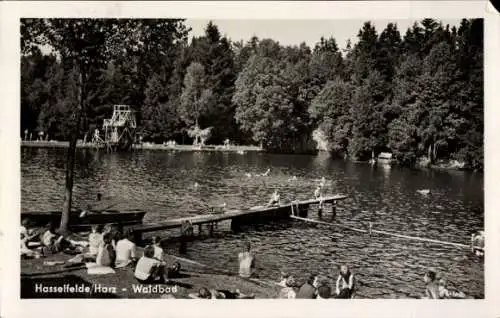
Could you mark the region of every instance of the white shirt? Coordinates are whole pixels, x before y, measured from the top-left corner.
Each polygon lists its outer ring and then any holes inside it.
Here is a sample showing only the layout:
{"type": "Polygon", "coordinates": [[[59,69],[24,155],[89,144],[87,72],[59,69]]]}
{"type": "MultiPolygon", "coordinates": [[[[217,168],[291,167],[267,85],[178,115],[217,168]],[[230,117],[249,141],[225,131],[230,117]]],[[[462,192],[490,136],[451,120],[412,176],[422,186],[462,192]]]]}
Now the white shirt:
{"type": "Polygon", "coordinates": [[[161,260],[163,260],[163,249],[161,247],[154,245],[153,244],[154,250],[154,258],[161,260]]]}
{"type": "Polygon", "coordinates": [[[139,259],[139,260],[136,266],[136,268],[134,274],[135,277],[141,280],[147,280],[150,276],[152,269],[156,266],[160,266],[161,262],[153,258],[144,257],[144,256],[139,259]]]}
{"type": "Polygon", "coordinates": [[[93,255],[97,255],[99,250],[99,248],[103,243],[103,235],[100,233],[91,233],[89,236],[89,253],[93,255]]]}
{"type": "Polygon", "coordinates": [[[43,245],[47,246],[51,246],[52,244],[52,238],[56,237],[56,234],[54,234],[47,230],[44,234],[42,240],[43,245]]]}
{"type": "Polygon", "coordinates": [[[20,229],[21,235],[23,235],[25,238],[28,234],[28,232],[26,228],[27,227],[25,227],[21,225],[21,231],[20,229]]]}
{"type": "Polygon", "coordinates": [[[127,262],[136,257],[136,247],[135,243],[132,242],[127,239],[121,239],[123,240],[119,240],[116,244],[116,258],[117,262],[127,262]]]}
{"type": "Polygon", "coordinates": [[[254,262],[254,256],[249,252],[241,252],[243,253],[239,253],[239,275],[243,277],[249,277],[252,275],[254,262]]]}
{"type": "Polygon", "coordinates": [[[349,281],[347,282],[343,279],[342,275],[339,275],[337,279],[336,286],[336,293],[339,294],[341,290],[346,288],[351,289],[354,287],[354,275],[351,273],[349,277],[349,281]]]}

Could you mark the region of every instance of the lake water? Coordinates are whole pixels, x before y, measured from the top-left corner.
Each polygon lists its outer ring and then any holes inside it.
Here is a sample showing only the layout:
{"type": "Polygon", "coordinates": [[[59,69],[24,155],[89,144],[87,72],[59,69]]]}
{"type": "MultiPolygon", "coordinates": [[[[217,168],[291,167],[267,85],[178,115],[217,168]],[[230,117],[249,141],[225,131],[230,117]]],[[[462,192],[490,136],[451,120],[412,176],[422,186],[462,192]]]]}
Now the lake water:
{"type": "MultiPolygon", "coordinates": [[[[74,194],[75,206],[82,205],[94,198],[98,191],[122,205],[147,211],[144,222],[152,222],[208,212],[207,207],[226,203],[228,208],[242,208],[265,204],[274,189],[278,189],[285,201],[295,197],[302,200],[311,198],[318,179],[325,176],[328,181],[326,192],[348,194],[349,198],[339,203],[336,222],[362,229],[368,221],[373,222],[374,229],[465,244],[469,243],[471,233],[483,229],[484,213],[483,174],[449,171],[421,171],[395,167],[389,169],[331,159],[327,156],[281,155],[259,153],[187,152],[148,151],[129,153],[109,153],[78,149],[74,194]],[[262,173],[269,168],[272,172],[266,177],[247,177],[246,173],[262,173]],[[418,193],[417,189],[430,189],[431,193],[426,197],[418,193]],[[295,175],[297,180],[288,180],[295,175]]],[[[443,273],[450,283],[471,296],[484,299],[484,264],[466,249],[378,235],[370,236],[333,227],[307,224],[294,221],[250,226],[238,233],[231,233],[228,224],[221,224],[214,237],[205,237],[189,244],[187,257],[216,268],[237,271],[237,255],[245,241],[250,241],[256,255],[260,278],[277,281],[281,271],[291,272],[301,282],[311,273],[327,275],[331,280],[336,278],[339,264],[349,264],[358,278],[358,296],[369,298],[419,298],[424,292],[423,275],[428,268],[443,273]]],[[[22,192],[22,211],[59,210],[63,201],[66,149],[21,148],[22,192]]],[[[310,218],[319,219],[314,207],[309,214],[310,218]]],[[[177,254],[177,245],[173,243],[168,252],[177,254]]],[[[323,220],[328,221],[330,210],[323,214],[323,220]]]]}

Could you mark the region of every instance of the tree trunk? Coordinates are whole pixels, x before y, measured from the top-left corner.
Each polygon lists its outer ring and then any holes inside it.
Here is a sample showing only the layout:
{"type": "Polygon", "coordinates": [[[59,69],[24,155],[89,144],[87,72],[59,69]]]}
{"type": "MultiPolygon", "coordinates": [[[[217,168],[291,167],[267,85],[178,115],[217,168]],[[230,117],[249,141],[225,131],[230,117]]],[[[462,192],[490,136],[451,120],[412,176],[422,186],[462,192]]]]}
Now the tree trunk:
{"type": "Polygon", "coordinates": [[[70,143],[67,155],[67,160],[65,184],[65,195],[59,229],[59,233],[67,233],[70,214],[71,213],[74,167],[76,152],[76,146],[79,133],[80,129],[81,115],[83,108],[83,77],[81,68],[79,73],[78,88],[78,104],[76,112],[75,124],[71,136],[70,143]]]}
{"type": "Polygon", "coordinates": [[[437,160],[437,145],[438,144],[434,143],[433,150],[433,157],[434,161],[437,160]]]}
{"type": "Polygon", "coordinates": [[[433,144],[429,145],[428,152],[428,158],[429,162],[433,163],[432,152],[432,145],[433,144]]]}

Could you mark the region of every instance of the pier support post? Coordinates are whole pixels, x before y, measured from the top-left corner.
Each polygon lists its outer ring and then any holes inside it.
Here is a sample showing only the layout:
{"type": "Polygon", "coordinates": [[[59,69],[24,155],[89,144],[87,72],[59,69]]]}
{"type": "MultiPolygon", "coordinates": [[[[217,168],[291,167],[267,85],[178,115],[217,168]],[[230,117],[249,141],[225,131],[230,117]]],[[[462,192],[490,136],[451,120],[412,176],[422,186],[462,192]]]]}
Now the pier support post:
{"type": "Polygon", "coordinates": [[[210,236],[213,236],[214,226],[214,222],[210,223],[210,236]]]}
{"type": "Polygon", "coordinates": [[[240,222],[236,219],[232,219],[231,222],[231,230],[234,232],[238,232],[240,229],[240,222]]]}
{"type": "Polygon", "coordinates": [[[300,207],[298,212],[299,216],[303,218],[307,218],[308,216],[308,209],[309,207],[307,206],[303,206],[305,207],[300,207]]]}
{"type": "Polygon", "coordinates": [[[332,204],[332,219],[335,219],[336,217],[336,201],[333,201],[332,204]]]}

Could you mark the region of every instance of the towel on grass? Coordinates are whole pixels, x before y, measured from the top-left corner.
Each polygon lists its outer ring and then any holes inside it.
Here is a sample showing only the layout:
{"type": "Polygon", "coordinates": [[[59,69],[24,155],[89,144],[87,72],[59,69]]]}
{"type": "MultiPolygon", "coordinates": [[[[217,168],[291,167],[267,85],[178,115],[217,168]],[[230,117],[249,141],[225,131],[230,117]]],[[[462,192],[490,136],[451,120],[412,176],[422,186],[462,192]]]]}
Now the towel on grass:
{"type": "Polygon", "coordinates": [[[131,260],[127,260],[129,261],[117,261],[116,264],[116,268],[122,268],[127,267],[130,263],[131,265],[131,260]]]}
{"type": "Polygon", "coordinates": [[[110,267],[106,266],[102,266],[95,263],[86,263],[87,271],[88,274],[91,275],[96,275],[113,274],[115,273],[114,269],[110,267]]]}
{"type": "Polygon", "coordinates": [[[67,262],[72,263],[79,263],[83,262],[84,256],[83,254],[79,254],[74,257],[68,260],[67,261],[67,262]]]}
{"type": "Polygon", "coordinates": [[[64,261],[44,261],[43,265],[50,266],[61,265],[65,263],[64,261]]]}

